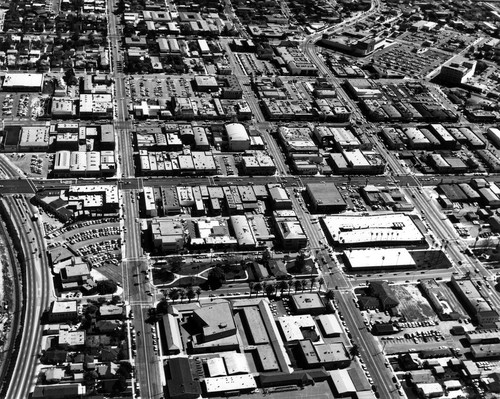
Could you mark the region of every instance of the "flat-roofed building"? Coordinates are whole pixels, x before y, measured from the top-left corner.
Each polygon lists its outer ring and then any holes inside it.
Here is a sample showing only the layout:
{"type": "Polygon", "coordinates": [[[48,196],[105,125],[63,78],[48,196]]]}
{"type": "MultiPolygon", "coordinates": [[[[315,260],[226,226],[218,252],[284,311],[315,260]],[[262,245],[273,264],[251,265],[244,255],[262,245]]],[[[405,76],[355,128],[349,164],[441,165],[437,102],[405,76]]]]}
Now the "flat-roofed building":
{"type": "Polygon", "coordinates": [[[314,293],[309,293],[293,294],[291,297],[291,305],[295,310],[297,314],[308,314],[317,315],[325,312],[326,308],[318,292],[314,293]]]}
{"type": "Polygon", "coordinates": [[[257,345],[256,348],[258,360],[260,363],[260,367],[262,371],[266,372],[279,370],[279,364],[275,354],[273,348],[270,344],[264,344],[262,345],[257,345]]]}
{"type": "Polygon", "coordinates": [[[154,189],[153,187],[145,186],[143,190],[144,205],[145,215],[148,217],[157,217],[158,213],[156,205],[156,200],[154,194],[154,189]]]}
{"type": "Polygon", "coordinates": [[[475,330],[473,331],[468,331],[464,334],[467,340],[470,344],[483,344],[500,343],[500,336],[496,330],[475,330]]]}
{"type": "Polygon", "coordinates": [[[299,342],[299,345],[301,356],[306,368],[310,368],[323,367],[328,370],[331,369],[348,367],[350,363],[350,358],[343,343],[321,344],[313,345],[312,341],[307,339],[299,342]]]}
{"type": "Polygon", "coordinates": [[[378,270],[401,269],[411,269],[416,268],[416,263],[409,251],[405,248],[378,248],[376,249],[356,249],[343,252],[343,258],[347,268],[353,271],[378,270]]]}
{"type": "Polygon", "coordinates": [[[483,327],[494,326],[499,319],[499,314],[483,297],[474,283],[472,279],[457,279],[452,275],[451,283],[458,297],[465,306],[467,310],[483,327]]]}
{"type": "Polygon", "coordinates": [[[259,308],[256,306],[247,306],[243,308],[244,317],[246,324],[246,331],[250,339],[250,342],[255,345],[268,344],[269,342],[269,337],[265,328],[259,308]]]}
{"type": "Polygon", "coordinates": [[[444,393],[443,387],[439,383],[435,382],[437,383],[422,383],[416,384],[415,388],[420,396],[420,397],[425,398],[441,397],[444,393]]]}
{"type": "Polygon", "coordinates": [[[282,210],[284,211],[274,211],[273,216],[276,234],[276,237],[279,241],[282,247],[287,250],[298,250],[305,247],[307,245],[308,239],[302,226],[294,211],[282,210]]]}
{"type": "Polygon", "coordinates": [[[21,129],[21,133],[18,146],[18,151],[38,151],[42,152],[47,150],[49,143],[49,128],[46,126],[23,126],[21,129]]]}
{"type": "Polygon", "coordinates": [[[337,187],[334,183],[308,183],[306,186],[307,194],[311,200],[313,209],[317,212],[339,212],[347,208],[347,204],[337,187]]]}
{"type": "Polygon", "coordinates": [[[167,365],[165,373],[166,377],[166,384],[168,392],[168,397],[174,399],[195,399],[201,396],[202,391],[198,376],[194,377],[193,373],[198,367],[198,363],[196,360],[185,357],[174,357],[169,359],[167,365]]]}
{"type": "Polygon", "coordinates": [[[273,208],[278,210],[283,209],[292,209],[292,201],[287,192],[284,188],[279,185],[268,185],[269,193],[273,207],[273,208]]]}
{"type": "Polygon", "coordinates": [[[181,250],[184,246],[184,232],[181,221],[177,220],[153,219],[151,223],[151,230],[154,247],[159,250],[165,252],[175,252],[181,250]]]}
{"type": "Polygon", "coordinates": [[[233,393],[238,392],[243,393],[248,392],[254,390],[257,386],[254,376],[250,374],[244,374],[242,375],[237,375],[220,377],[208,378],[204,378],[205,389],[208,395],[219,395],[225,393],[233,393]]]}
{"type": "Polygon", "coordinates": [[[335,215],[322,218],[322,222],[324,226],[329,240],[336,245],[351,246],[365,246],[369,245],[376,246],[384,245],[389,246],[401,246],[411,244],[421,244],[425,242],[425,238],[411,217],[402,213],[397,214],[357,215],[335,215]]]}
{"type": "Polygon", "coordinates": [[[280,328],[283,338],[286,343],[291,343],[300,341],[305,339],[303,331],[307,331],[318,334],[317,327],[315,322],[311,315],[305,314],[306,315],[294,316],[281,316],[277,318],[278,324],[280,328]]]}
{"type": "Polygon", "coordinates": [[[10,92],[14,91],[15,92],[23,91],[28,92],[41,92],[43,86],[44,74],[6,73],[3,81],[2,90],[10,92]]]}
{"type": "Polygon", "coordinates": [[[52,304],[51,309],[49,315],[49,320],[51,323],[67,321],[73,321],[77,316],[77,301],[66,301],[62,302],[54,301],[52,304]]]}
{"type": "Polygon", "coordinates": [[[492,344],[483,344],[471,345],[471,354],[474,360],[478,360],[490,358],[500,358],[500,343],[494,343],[492,344]]]}
{"type": "Polygon", "coordinates": [[[231,225],[238,243],[238,248],[252,248],[256,246],[256,242],[251,228],[246,217],[242,215],[235,215],[230,217],[231,225]]]}
{"type": "Polygon", "coordinates": [[[276,171],[276,166],[272,158],[268,155],[262,154],[256,155],[245,155],[242,157],[244,173],[250,176],[259,175],[273,175],[276,171]]]}
{"type": "Polygon", "coordinates": [[[207,305],[193,311],[192,316],[193,322],[201,329],[203,342],[208,342],[215,341],[219,339],[235,335],[237,330],[233,317],[232,310],[230,304],[226,302],[211,305],[207,305]]]}

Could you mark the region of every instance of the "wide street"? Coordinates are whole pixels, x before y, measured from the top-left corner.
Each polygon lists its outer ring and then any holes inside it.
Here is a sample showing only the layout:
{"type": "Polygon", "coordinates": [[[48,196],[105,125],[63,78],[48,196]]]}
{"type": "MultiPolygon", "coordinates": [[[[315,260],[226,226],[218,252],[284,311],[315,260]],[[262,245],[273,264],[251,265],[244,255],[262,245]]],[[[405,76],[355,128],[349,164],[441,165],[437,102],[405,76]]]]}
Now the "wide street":
{"type": "Polygon", "coordinates": [[[11,196],[5,196],[2,200],[7,207],[10,215],[18,233],[18,238],[22,246],[25,259],[24,298],[24,317],[22,321],[22,334],[17,353],[17,357],[7,393],[5,398],[27,398],[37,380],[36,367],[41,347],[42,328],[40,321],[43,312],[48,310],[50,302],[55,299],[50,269],[45,254],[45,245],[41,225],[38,220],[34,221],[31,218],[35,211],[27,198],[23,196],[15,198],[11,196]]]}

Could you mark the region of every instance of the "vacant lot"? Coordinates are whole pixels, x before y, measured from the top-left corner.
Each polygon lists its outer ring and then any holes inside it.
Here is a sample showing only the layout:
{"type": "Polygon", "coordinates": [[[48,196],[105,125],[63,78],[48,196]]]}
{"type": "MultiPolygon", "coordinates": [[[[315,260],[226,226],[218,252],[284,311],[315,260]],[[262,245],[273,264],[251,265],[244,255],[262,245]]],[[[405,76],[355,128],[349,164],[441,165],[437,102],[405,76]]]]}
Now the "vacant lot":
{"type": "Polygon", "coordinates": [[[394,285],[392,287],[396,295],[400,302],[399,309],[402,315],[410,322],[415,321],[438,320],[437,316],[426,299],[422,295],[418,288],[412,285],[394,285]]]}

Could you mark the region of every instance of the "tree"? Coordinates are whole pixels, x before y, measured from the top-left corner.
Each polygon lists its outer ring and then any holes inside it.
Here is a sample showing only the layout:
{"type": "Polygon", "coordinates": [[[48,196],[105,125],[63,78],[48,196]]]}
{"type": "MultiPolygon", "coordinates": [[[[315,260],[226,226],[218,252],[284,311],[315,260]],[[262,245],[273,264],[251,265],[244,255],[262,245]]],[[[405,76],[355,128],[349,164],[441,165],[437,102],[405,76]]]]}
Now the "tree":
{"type": "Polygon", "coordinates": [[[291,279],[287,281],[288,289],[288,295],[290,295],[291,288],[294,286],[294,281],[291,279]]]}
{"type": "Polygon", "coordinates": [[[252,296],[252,292],[254,287],[254,282],[249,282],[249,289],[250,297],[252,296]]]}
{"type": "Polygon", "coordinates": [[[333,290],[328,290],[326,294],[326,298],[329,300],[333,300],[335,298],[335,294],[333,290]]]}
{"type": "Polygon", "coordinates": [[[193,288],[192,287],[188,287],[186,294],[186,295],[188,299],[190,303],[191,301],[196,295],[196,294],[193,288]]]}
{"type": "Polygon", "coordinates": [[[295,271],[298,273],[303,271],[305,267],[306,262],[305,261],[306,259],[305,254],[304,252],[300,252],[297,256],[295,260],[295,271]]]}
{"type": "Polygon", "coordinates": [[[325,283],[325,281],[323,277],[320,277],[318,280],[319,286],[320,290],[321,288],[325,283]]]}
{"type": "Polygon", "coordinates": [[[195,292],[197,297],[197,301],[199,302],[199,298],[201,293],[202,292],[200,288],[198,287],[195,292]]]}
{"type": "Polygon", "coordinates": [[[315,281],[316,283],[316,278],[314,277],[310,279],[311,284],[310,289],[310,291],[311,293],[314,287],[315,281]]]}
{"type": "Polygon", "coordinates": [[[179,296],[181,300],[181,304],[186,297],[186,294],[184,289],[181,288],[177,291],[179,292],[179,296]]]}
{"type": "Polygon", "coordinates": [[[265,287],[265,291],[268,297],[272,295],[274,293],[275,289],[275,288],[274,284],[269,284],[265,287]]]}
{"type": "Polygon", "coordinates": [[[351,356],[353,359],[357,356],[359,356],[359,348],[357,344],[353,344],[353,345],[349,350],[349,352],[351,356]]]}
{"type": "Polygon", "coordinates": [[[302,288],[302,284],[300,280],[295,280],[294,284],[295,292],[297,292],[302,288]]]}
{"type": "Polygon", "coordinates": [[[156,310],[158,315],[159,314],[164,314],[168,313],[169,304],[166,298],[162,298],[157,305],[156,310]]]}
{"type": "Polygon", "coordinates": [[[207,279],[208,285],[209,283],[210,288],[214,290],[220,288],[225,280],[225,275],[223,271],[220,267],[216,266],[216,267],[212,268],[209,273],[207,279]]]}
{"type": "Polygon", "coordinates": [[[98,280],[96,286],[96,290],[99,295],[104,295],[111,294],[115,293],[117,289],[117,283],[111,280],[98,280]]]}
{"type": "Polygon", "coordinates": [[[256,293],[256,296],[258,296],[259,292],[261,292],[263,289],[263,287],[261,283],[257,282],[256,284],[255,282],[253,289],[256,293]]]}
{"type": "Polygon", "coordinates": [[[302,292],[306,289],[308,284],[308,280],[304,280],[306,279],[302,280],[301,279],[301,284],[302,292]]]}
{"type": "Polygon", "coordinates": [[[169,264],[170,262],[171,271],[174,273],[178,273],[181,269],[183,260],[182,257],[180,257],[176,256],[178,257],[171,258],[169,264]]]}
{"type": "Polygon", "coordinates": [[[280,295],[282,298],[283,294],[283,291],[288,288],[288,285],[286,281],[282,280],[280,280],[277,284],[277,289],[281,290],[280,291],[280,295]]]}
{"type": "Polygon", "coordinates": [[[168,294],[168,295],[173,302],[179,298],[179,293],[178,289],[172,289],[168,294]]]}

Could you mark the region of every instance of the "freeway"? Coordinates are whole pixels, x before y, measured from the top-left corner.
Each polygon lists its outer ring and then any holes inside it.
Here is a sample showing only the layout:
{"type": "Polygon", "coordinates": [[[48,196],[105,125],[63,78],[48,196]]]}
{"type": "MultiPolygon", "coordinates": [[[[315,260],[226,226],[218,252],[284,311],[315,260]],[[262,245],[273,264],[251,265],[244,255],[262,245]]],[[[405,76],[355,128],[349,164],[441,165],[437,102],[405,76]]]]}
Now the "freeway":
{"type": "Polygon", "coordinates": [[[9,384],[6,396],[8,398],[26,398],[35,384],[37,379],[36,370],[37,358],[41,348],[42,329],[40,325],[40,320],[44,311],[48,309],[51,298],[56,298],[53,294],[52,279],[47,259],[45,255],[45,245],[42,230],[39,222],[30,220],[34,212],[30,203],[24,196],[16,198],[7,195],[3,200],[10,211],[9,215],[18,232],[19,238],[25,257],[26,264],[25,268],[24,291],[25,297],[23,327],[18,353],[23,357],[18,357],[10,380],[16,382],[9,384]]]}

